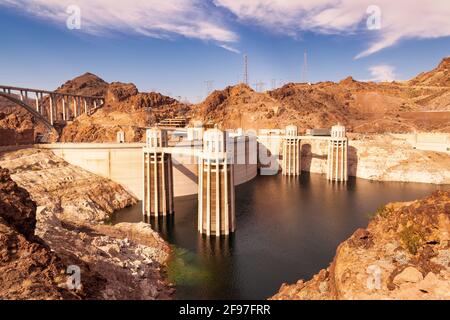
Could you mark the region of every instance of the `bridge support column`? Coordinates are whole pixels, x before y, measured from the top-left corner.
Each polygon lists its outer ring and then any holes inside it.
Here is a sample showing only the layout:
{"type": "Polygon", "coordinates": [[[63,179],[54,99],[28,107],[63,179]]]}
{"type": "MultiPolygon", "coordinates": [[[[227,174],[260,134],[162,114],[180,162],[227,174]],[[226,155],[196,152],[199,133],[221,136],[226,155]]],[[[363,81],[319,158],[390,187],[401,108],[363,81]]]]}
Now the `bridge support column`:
{"type": "Polygon", "coordinates": [[[283,148],[282,171],[283,175],[297,176],[301,174],[301,162],[300,139],[296,136],[298,136],[297,126],[292,125],[286,127],[286,134],[283,143],[283,148]]]}
{"type": "Polygon", "coordinates": [[[49,106],[50,122],[52,126],[54,124],[53,111],[54,111],[53,108],[53,97],[50,93],[49,98],[49,106]]]}
{"type": "Polygon", "coordinates": [[[198,210],[198,228],[199,232],[208,236],[215,236],[228,235],[235,231],[234,174],[233,169],[233,165],[226,152],[226,134],[218,129],[211,129],[204,132],[204,139],[203,152],[199,159],[198,210]]]}
{"type": "Polygon", "coordinates": [[[152,216],[156,217],[169,215],[174,213],[173,194],[173,178],[171,154],[164,152],[164,148],[168,146],[167,137],[167,132],[157,128],[147,129],[146,138],[147,143],[143,150],[143,161],[144,165],[143,184],[143,210],[144,218],[152,216]]]}
{"type": "Polygon", "coordinates": [[[36,95],[35,100],[35,107],[37,112],[39,113],[39,93],[37,92],[34,94],[36,95]]]}
{"type": "Polygon", "coordinates": [[[66,112],[66,105],[65,96],[63,96],[62,99],[62,109],[63,117],[63,121],[66,121],[67,117],[66,112]]]}
{"type": "Polygon", "coordinates": [[[332,127],[331,132],[331,137],[329,141],[328,149],[327,164],[327,179],[331,181],[348,181],[348,140],[346,136],[346,131],[344,126],[338,124],[332,127]]]}
{"type": "Polygon", "coordinates": [[[73,97],[73,117],[76,118],[77,116],[77,102],[75,97],[73,97]]]}

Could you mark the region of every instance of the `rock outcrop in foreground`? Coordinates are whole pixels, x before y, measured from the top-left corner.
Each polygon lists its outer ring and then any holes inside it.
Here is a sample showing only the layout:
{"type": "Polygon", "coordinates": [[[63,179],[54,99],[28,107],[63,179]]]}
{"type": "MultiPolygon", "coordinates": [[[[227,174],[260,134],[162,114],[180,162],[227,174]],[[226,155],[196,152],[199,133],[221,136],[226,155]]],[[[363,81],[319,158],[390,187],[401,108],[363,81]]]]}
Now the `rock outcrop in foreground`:
{"type": "Polygon", "coordinates": [[[125,190],[121,185],[86,171],[79,167],[71,165],[48,150],[29,148],[0,154],[0,166],[9,169],[12,177],[18,184],[29,192],[38,206],[47,206],[56,212],[60,218],[71,220],[93,222],[99,222],[108,218],[114,211],[137,203],[137,199],[125,190]]]}
{"type": "Polygon", "coordinates": [[[65,288],[66,284],[65,268],[60,260],[41,239],[34,235],[36,220],[36,206],[27,191],[21,188],[10,178],[8,170],[0,168],[0,299],[76,299],[82,296],[65,288]]]}
{"type": "Polygon", "coordinates": [[[322,270],[309,281],[301,280],[292,285],[283,284],[278,293],[271,298],[278,300],[305,299],[450,299],[450,190],[436,192],[426,199],[405,203],[393,203],[379,209],[367,229],[359,229],[347,240],[338,247],[334,260],[328,268],[322,270]]]}
{"type": "Polygon", "coordinates": [[[103,220],[109,218],[113,211],[136,203],[136,199],[118,184],[90,173],[78,167],[69,164],[48,151],[35,149],[26,149],[0,154],[0,164],[11,169],[11,176],[17,184],[8,177],[0,179],[0,283],[0,298],[15,299],[67,299],[71,298],[90,299],[169,299],[174,292],[172,285],[167,282],[164,268],[170,252],[169,247],[156,232],[145,223],[135,224],[122,223],[114,226],[104,225],[103,220]],[[75,291],[64,290],[68,276],[66,272],[68,266],[78,266],[81,272],[81,288],[75,291]],[[36,213],[36,202],[39,206],[36,213]]]}

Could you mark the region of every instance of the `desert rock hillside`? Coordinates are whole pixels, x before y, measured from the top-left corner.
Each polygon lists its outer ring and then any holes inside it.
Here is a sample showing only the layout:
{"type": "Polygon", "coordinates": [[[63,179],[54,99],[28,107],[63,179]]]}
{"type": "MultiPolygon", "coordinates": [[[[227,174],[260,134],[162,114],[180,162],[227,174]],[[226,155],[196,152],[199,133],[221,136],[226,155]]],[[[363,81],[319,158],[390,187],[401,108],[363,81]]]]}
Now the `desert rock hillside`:
{"type": "Polygon", "coordinates": [[[272,299],[282,300],[291,299],[450,299],[450,190],[436,192],[428,198],[407,203],[393,203],[379,209],[367,229],[359,229],[347,240],[338,247],[334,260],[328,268],[322,270],[309,281],[300,280],[294,285],[283,284],[279,291],[272,299]]]}
{"type": "Polygon", "coordinates": [[[450,87],[450,57],[448,57],[443,59],[437,68],[429,72],[425,72],[420,74],[414,78],[409,81],[410,86],[411,85],[433,86],[446,87],[450,87]]]}
{"type": "Polygon", "coordinates": [[[291,83],[275,90],[262,93],[256,92],[246,85],[238,85],[215,91],[203,102],[192,108],[191,115],[192,120],[210,121],[218,123],[223,127],[232,128],[242,127],[252,129],[283,127],[291,123],[298,125],[301,130],[314,127],[329,127],[337,122],[345,124],[349,131],[367,133],[427,131],[437,131],[450,132],[450,67],[449,58],[446,58],[433,70],[404,83],[393,82],[387,83],[360,82],[349,77],[337,83],[327,82],[312,84],[291,83]]]}
{"type": "Polygon", "coordinates": [[[92,115],[82,115],[63,129],[60,139],[61,142],[115,142],[117,131],[124,131],[126,141],[130,142],[143,141],[146,127],[150,126],[165,118],[169,118],[185,114],[188,110],[188,106],[168,97],[155,92],[145,93],[140,93],[134,84],[115,82],[109,84],[97,77],[91,74],[86,74],[67,82],[57,90],[77,94],[101,94],[105,96],[105,104],[92,115]]]}
{"type": "MultiPolygon", "coordinates": [[[[450,132],[450,58],[445,58],[435,69],[421,74],[408,81],[387,83],[361,82],[349,77],[337,83],[331,82],[322,82],[314,84],[290,83],[272,91],[256,92],[248,86],[241,84],[214,91],[202,102],[196,105],[189,105],[155,92],[145,93],[139,92],[134,84],[117,82],[108,83],[95,75],[87,73],[68,81],[56,90],[60,92],[88,95],[102,95],[106,97],[104,105],[100,107],[91,115],[82,115],[63,128],[60,137],[60,142],[115,142],[117,131],[124,131],[126,142],[143,141],[144,129],[166,118],[185,116],[193,121],[198,120],[216,123],[221,127],[250,129],[277,128],[293,123],[299,126],[301,133],[308,128],[329,127],[337,122],[343,123],[350,132],[363,133],[407,132],[418,131],[450,132]]],[[[0,128],[21,132],[31,128],[41,132],[45,129],[30,115],[0,98],[0,128]]],[[[8,144],[13,138],[6,139],[6,132],[0,144],[8,144]]],[[[23,136],[15,137],[19,145],[23,136]]]]}

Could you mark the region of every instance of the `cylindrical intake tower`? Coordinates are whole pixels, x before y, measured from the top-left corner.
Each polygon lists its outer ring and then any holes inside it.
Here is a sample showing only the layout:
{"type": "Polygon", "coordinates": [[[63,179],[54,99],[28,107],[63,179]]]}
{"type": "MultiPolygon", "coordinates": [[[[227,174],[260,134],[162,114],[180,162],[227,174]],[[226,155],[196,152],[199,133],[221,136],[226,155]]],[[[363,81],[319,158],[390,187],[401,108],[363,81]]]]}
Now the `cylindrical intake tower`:
{"type": "Polygon", "coordinates": [[[300,140],[298,137],[298,131],[297,126],[291,125],[286,127],[285,137],[283,140],[283,153],[282,171],[283,175],[297,176],[301,174],[301,161],[300,144],[300,140]]]}
{"type": "Polygon", "coordinates": [[[216,128],[205,131],[203,138],[203,151],[200,157],[199,161],[198,224],[198,228],[199,232],[208,236],[212,235],[216,236],[227,235],[235,231],[234,175],[231,157],[228,156],[226,150],[226,133],[225,133],[216,128]]]}
{"type": "Polygon", "coordinates": [[[171,154],[164,152],[164,148],[168,146],[167,132],[158,128],[152,128],[146,130],[146,145],[143,150],[143,162],[144,166],[143,183],[143,212],[145,217],[154,216],[165,216],[174,213],[173,194],[173,175],[171,154]]]}
{"type": "Polygon", "coordinates": [[[338,124],[331,128],[331,136],[329,142],[328,149],[327,166],[327,179],[333,181],[348,181],[348,140],[346,136],[346,128],[342,125],[338,124]]]}

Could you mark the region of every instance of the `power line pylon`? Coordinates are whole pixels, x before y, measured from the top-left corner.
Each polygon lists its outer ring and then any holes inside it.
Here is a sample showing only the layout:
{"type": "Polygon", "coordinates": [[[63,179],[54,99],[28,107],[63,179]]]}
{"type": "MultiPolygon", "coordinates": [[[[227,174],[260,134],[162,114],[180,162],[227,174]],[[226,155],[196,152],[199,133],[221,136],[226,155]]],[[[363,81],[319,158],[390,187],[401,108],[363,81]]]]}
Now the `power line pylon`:
{"type": "Polygon", "coordinates": [[[213,88],[214,81],[212,80],[207,80],[206,82],[205,80],[206,88],[206,96],[207,96],[212,92],[213,88]]]}
{"type": "Polygon", "coordinates": [[[307,56],[307,52],[305,49],[304,54],[302,73],[302,82],[307,83],[308,81],[307,77],[308,75],[308,67],[307,56]]]}
{"type": "Polygon", "coordinates": [[[244,84],[248,85],[248,58],[247,54],[244,54],[244,71],[243,80],[244,84]]]}

